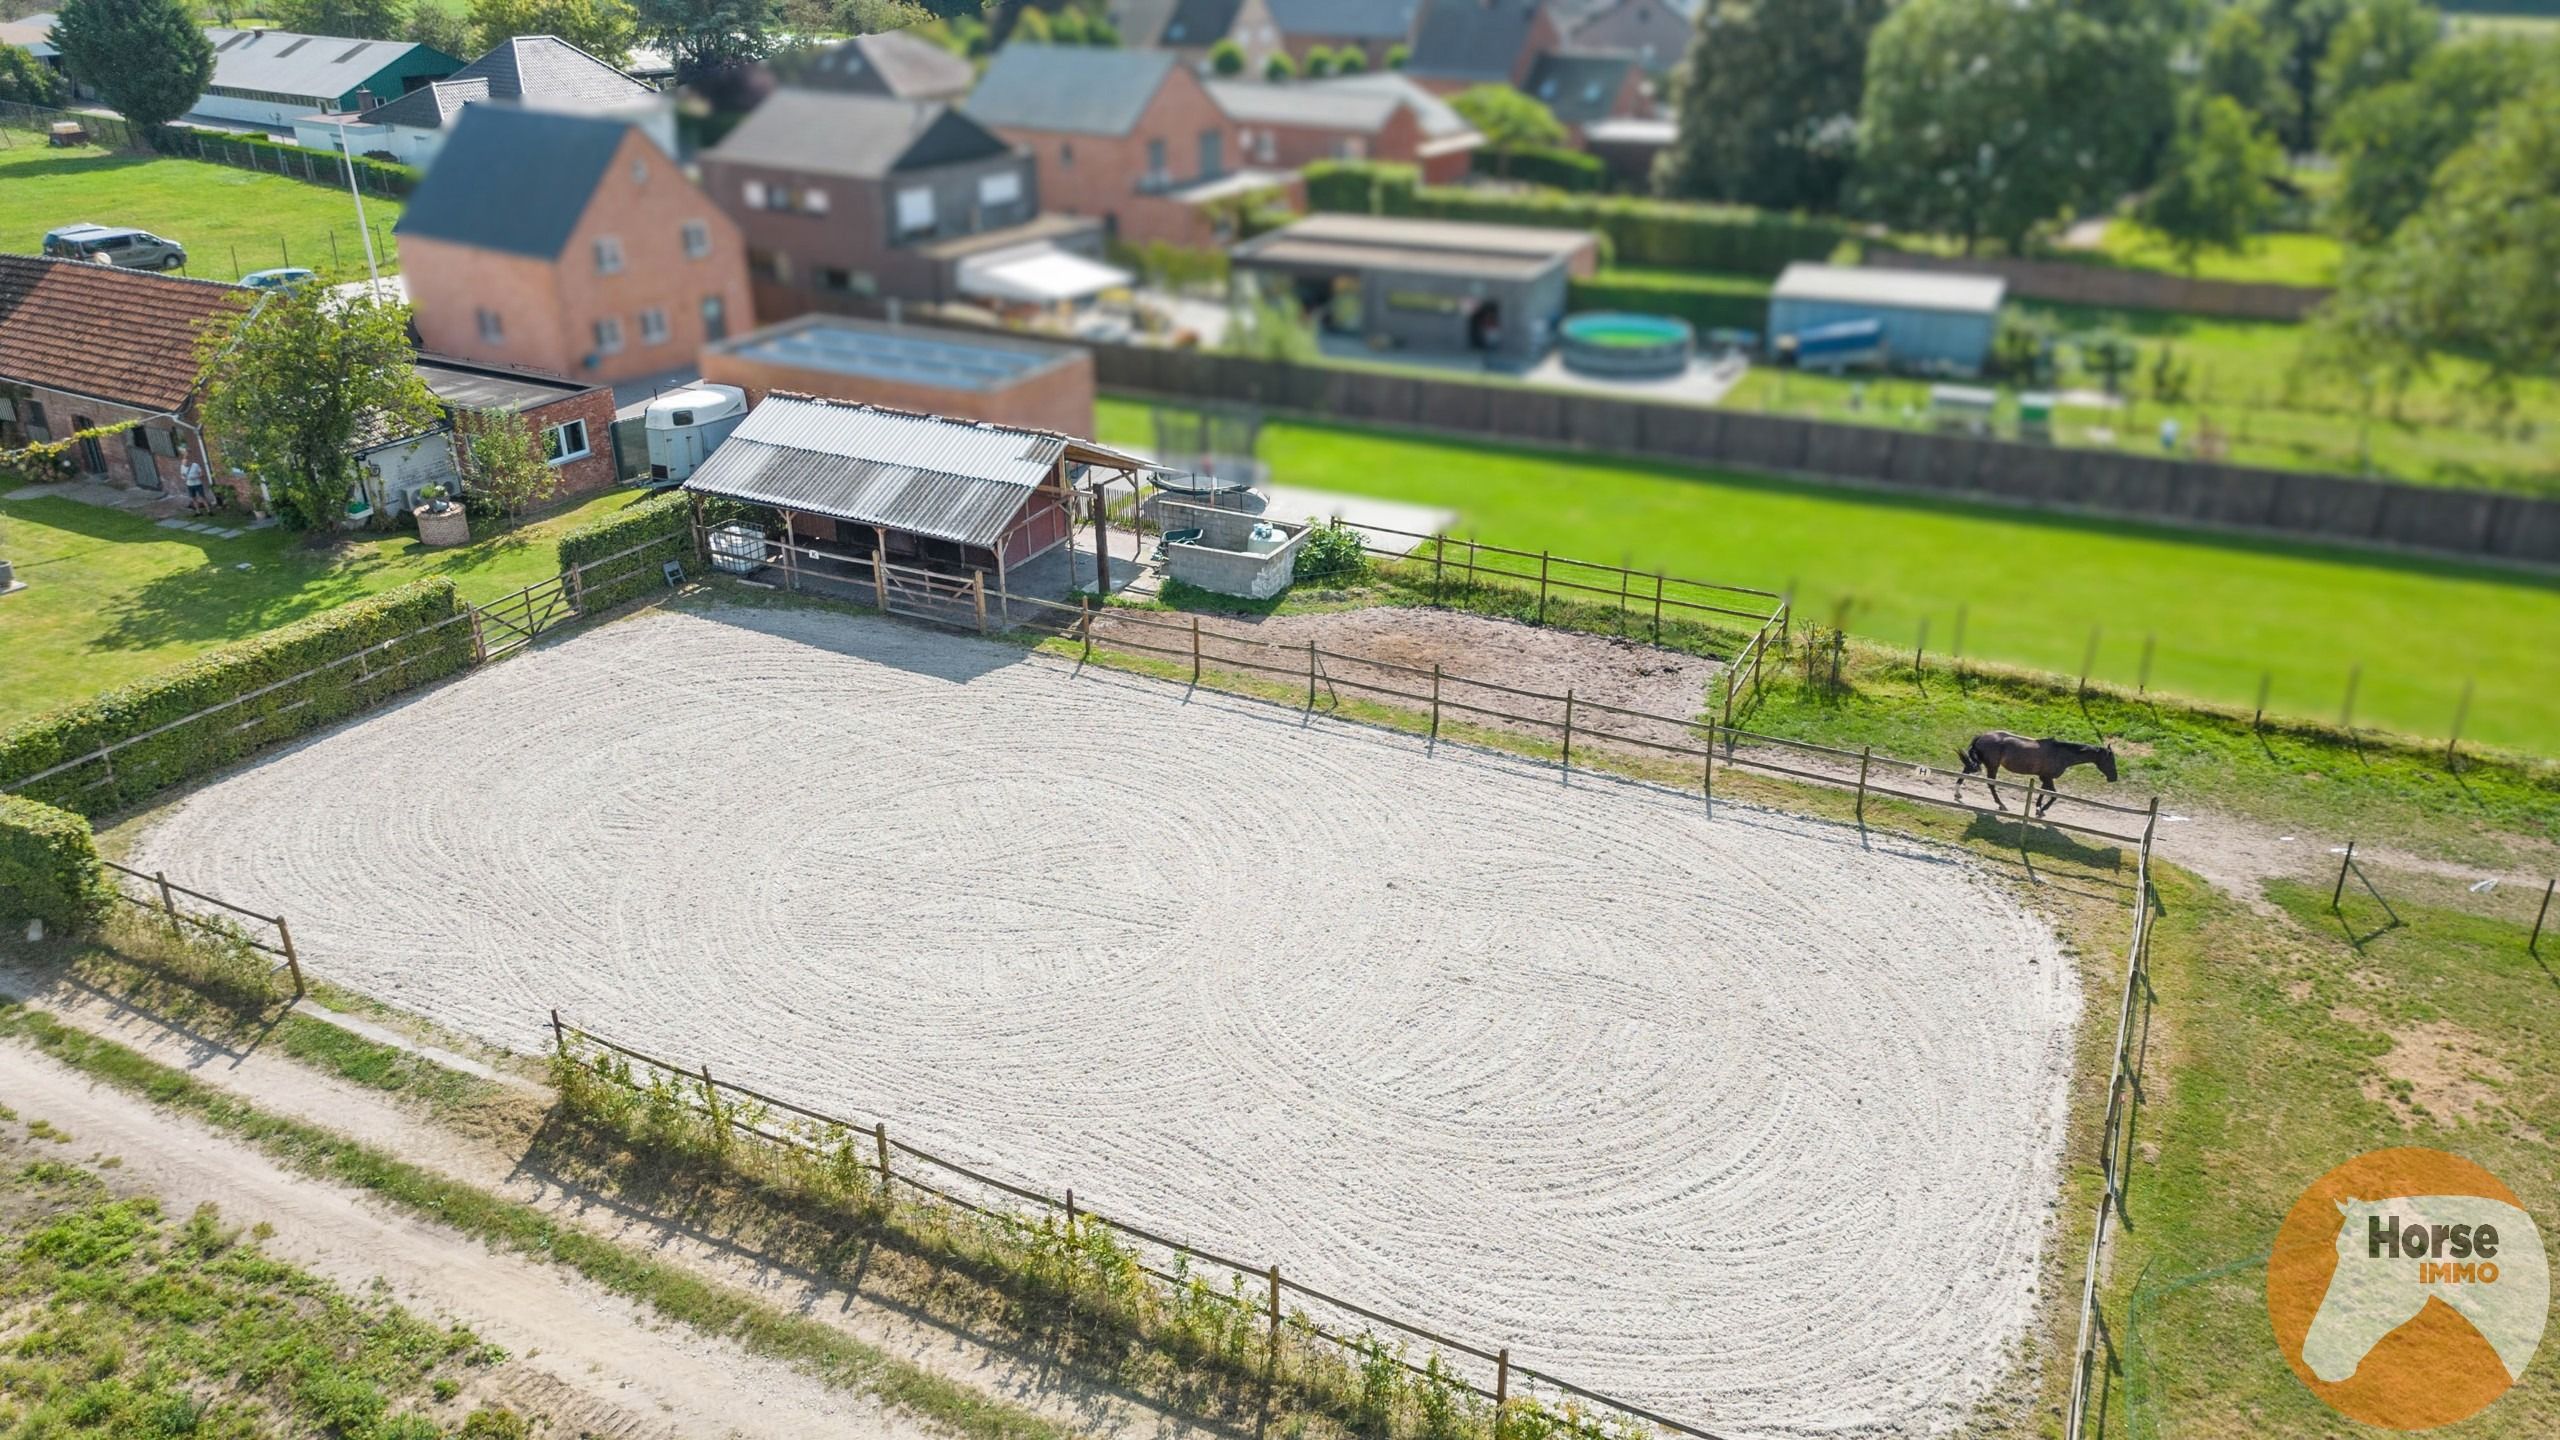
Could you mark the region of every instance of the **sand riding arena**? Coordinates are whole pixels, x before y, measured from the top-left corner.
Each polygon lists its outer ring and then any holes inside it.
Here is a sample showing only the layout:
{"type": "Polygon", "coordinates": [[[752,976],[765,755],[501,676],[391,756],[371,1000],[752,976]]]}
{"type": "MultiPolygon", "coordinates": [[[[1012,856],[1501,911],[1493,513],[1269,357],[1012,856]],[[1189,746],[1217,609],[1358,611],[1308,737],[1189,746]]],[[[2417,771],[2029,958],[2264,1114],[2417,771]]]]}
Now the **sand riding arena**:
{"type": "Polygon", "coordinates": [[[546,1047],[548,1008],[844,1116],[878,1117],[921,1146],[1229,1253],[1277,1259],[1294,1277],[1732,1437],[1923,1435],[1949,1426],[2011,1363],[2031,1314],[2055,1188],[2077,987],[2051,932],[1961,855],[1893,837],[1599,779],[882,621],[806,610],[710,607],[646,614],[537,649],[275,754],[190,796],[143,836],[138,860],[241,903],[286,910],[315,972],[519,1050],[546,1047]]]}

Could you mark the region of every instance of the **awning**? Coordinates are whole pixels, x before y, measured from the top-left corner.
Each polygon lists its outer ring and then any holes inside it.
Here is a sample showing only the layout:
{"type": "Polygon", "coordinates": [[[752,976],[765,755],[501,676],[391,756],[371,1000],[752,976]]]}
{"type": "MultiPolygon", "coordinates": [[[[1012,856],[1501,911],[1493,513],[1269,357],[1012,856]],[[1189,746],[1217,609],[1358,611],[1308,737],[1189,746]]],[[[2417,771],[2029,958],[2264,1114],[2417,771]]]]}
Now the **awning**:
{"type": "Polygon", "coordinates": [[[1015,303],[1046,304],[1082,300],[1109,290],[1133,286],[1135,277],[1128,272],[1046,244],[973,256],[961,262],[957,274],[958,289],[967,294],[1015,303]]]}

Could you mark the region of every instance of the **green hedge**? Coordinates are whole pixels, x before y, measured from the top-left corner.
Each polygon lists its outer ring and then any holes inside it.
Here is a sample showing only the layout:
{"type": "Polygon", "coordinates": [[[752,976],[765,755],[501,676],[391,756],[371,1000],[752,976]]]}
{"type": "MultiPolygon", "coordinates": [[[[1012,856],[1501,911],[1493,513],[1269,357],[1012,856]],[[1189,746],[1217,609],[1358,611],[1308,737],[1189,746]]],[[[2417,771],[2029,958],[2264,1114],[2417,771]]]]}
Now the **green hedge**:
{"type": "Polygon", "coordinates": [[[1606,165],[1596,157],[1580,151],[1553,147],[1528,147],[1505,156],[1481,146],[1472,152],[1471,167],[1476,173],[1574,192],[1596,192],[1607,188],[1608,172],[1606,165]]]}
{"type": "MultiPolygon", "coordinates": [[[[216,650],[81,704],[42,715],[0,734],[0,786],[68,762],[326,664],[462,613],[452,580],[438,577],[420,581],[345,605],[216,650]]],[[[90,763],[25,787],[23,793],[88,815],[107,813],[239,761],[265,746],[314,730],[474,663],[470,625],[458,622],[261,695],[114,752],[110,766],[90,763]]]]}
{"type": "Polygon", "coordinates": [[[1605,273],[1592,280],[1572,280],[1569,285],[1569,308],[1575,312],[1604,310],[1677,317],[1690,323],[1702,336],[1713,328],[1764,331],[1768,307],[1767,293],[1704,289],[1622,280],[1605,273]]]}
{"type": "MultiPolygon", "coordinates": [[[[294,145],[242,132],[204,133],[164,129],[151,133],[151,144],[165,153],[243,168],[259,169],[320,184],[344,185],[346,157],[335,151],[294,145]],[[242,165],[235,151],[243,149],[274,155],[277,163],[242,165]]],[[[352,158],[355,168],[373,186],[394,196],[408,196],[422,176],[416,167],[373,159],[359,153],[352,158]]]]}
{"type": "Polygon", "coordinates": [[[0,921],[13,925],[28,918],[41,919],[49,930],[75,935],[93,928],[104,919],[113,899],[110,883],[96,853],[92,828],[83,816],[26,797],[0,794],[0,921]]]}
{"type": "Polygon", "coordinates": [[[1773,215],[1743,207],[1622,197],[1554,193],[1522,194],[1415,185],[1413,166],[1336,162],[1306,167],[1309,208],[1510,224],[1598,230],[1609,237],[1617,264],[1676,267],[1774,276],[1795,260],[1827,260],[1853,233],[1847,226],[1826,220],[1773,215]]]}
{"type": "Polygon", "coordinates": [[[593,612],[666,589],[662,566],[669,559],[682,563],[689,574],[699,569],[691,538],[689,497],[681,490],[670,490],[573,529],[559,540],[559,558],[564,571],[655,541],[669,542],[644,552],[615,559],[583,578],[582,589],[585,610],[593,612]]]}

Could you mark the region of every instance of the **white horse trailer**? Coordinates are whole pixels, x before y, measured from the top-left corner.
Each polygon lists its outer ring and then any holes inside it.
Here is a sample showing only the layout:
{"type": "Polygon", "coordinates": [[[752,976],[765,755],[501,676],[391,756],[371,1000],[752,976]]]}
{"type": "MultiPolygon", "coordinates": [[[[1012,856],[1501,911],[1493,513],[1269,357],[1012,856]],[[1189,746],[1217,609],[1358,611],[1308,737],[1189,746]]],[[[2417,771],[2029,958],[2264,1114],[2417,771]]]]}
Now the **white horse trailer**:
{"type": "Polygon", "coordinates": [[[666,394],[651,402],[643,414],[651,481],[681,481],[689,477],[714,448],[741,424],[749,409],[744,390],[736,386],[705,384],[666,394]]]}

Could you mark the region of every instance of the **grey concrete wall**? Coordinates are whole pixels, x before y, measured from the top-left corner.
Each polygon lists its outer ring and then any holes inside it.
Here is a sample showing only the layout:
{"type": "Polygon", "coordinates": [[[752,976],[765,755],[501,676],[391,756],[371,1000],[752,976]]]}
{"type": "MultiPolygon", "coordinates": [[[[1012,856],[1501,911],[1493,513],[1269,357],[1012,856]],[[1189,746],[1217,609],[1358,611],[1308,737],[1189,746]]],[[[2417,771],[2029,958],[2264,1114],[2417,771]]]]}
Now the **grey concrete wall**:
{"type": "Polygon", "coordinates": [[[1224,404],[1252,404],[1322,420],[1419,429],[1462,437],[1575,447],[1690,465],[1727,467],[1883,489],[1933,492],[1973,501],[2108,515],[2145,522],[2257,533],[2311,542],[2399,549],[2560,569],[2560,500],[2229,465],[2203,461],[1871,427],[1485,383],[1456,377],[1384,375],[1226,356],[1097,345],[1098,380],[1105,389],[1224,404]]]}

